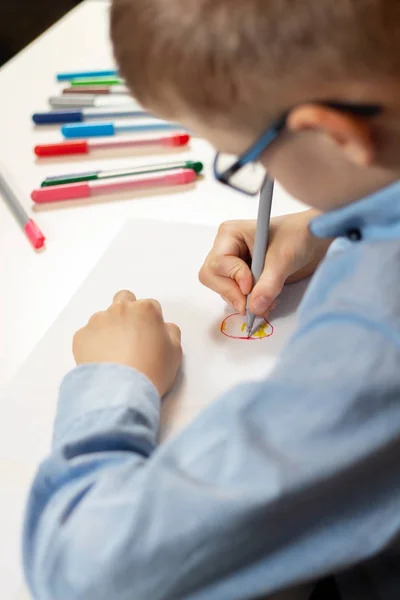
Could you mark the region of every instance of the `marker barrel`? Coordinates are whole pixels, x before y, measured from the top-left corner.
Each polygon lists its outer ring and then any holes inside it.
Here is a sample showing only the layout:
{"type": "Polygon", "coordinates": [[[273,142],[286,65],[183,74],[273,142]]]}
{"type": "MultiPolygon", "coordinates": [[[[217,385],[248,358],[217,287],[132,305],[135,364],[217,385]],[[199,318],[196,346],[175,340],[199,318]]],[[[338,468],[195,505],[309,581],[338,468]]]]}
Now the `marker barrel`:
{"type": "Polygon", "coordinates": [[[118,71],[114,70],[102,70],[100,71],[73,72],[58,73],[56,77],[57,81],[61,82],[70,81],[76,79],[85,79],[97,77],[118,77],[118,71]]]}
{"type": "Polygon", "coordinates": [[[43,188],[32,191],[31,197],[34,202],[39,204],[82,199],[132,190],[133,192],[153,188],[188,184],[193,183],[196,179],[196,173],[191,169],[181,169],[151,176],[147,175],[138,175],[130,177],[105,180],[100,180],[88,183],[81,183],[43,188]]]}
{"type": "Polygon", "coordinates": [[[88,154],[89,150],[88,142],[84,141],[77,141],[73,142],[64,142],[56,144],[38,145],[34,148],[34,151],[37,156],[42,158],[47,157],[53,157],[71,155],[75,155],[88,154]]]}
{"type": "Polygon", "coordinates": [[[152,137],[139,139],[135,138],[127,138],[119,140],[91,141],[82,140],[72,141],[67,141],[55,144],[39,145],[34,148],[35,154],[41,158],[47,158],[71,155],[78,155],[87,154],[91,151],[115,150],[129,148],[137,148],[158,146],[165,147],[179,147],[187,145],[190,140],[190,136],[186,133],[178,133],[178,134],[162,137],[152,137]]]}
{"type": "Polygon", "coordinates": [[[141,125],[135,124],[127,124],[123,125],[111,123],[83,123],[69,124],[62,126],[61,131],[63,136],[68,139],[79,138],[108,137],[116,135],[120,133],[142,133],[154,131],[163,131],[178,130],[182,128],[182,126],[175,124],[162,122],[149,123],[141,125]]]}
{"type": "MultiPolygon", "coordinates": [[[[49,112],[35,113],[32,117],[33,122],[37,125],[66,124],[70,123],[75,124],[98,119],[141,118],[148,118],[152,116],[146,111],[127,108],[109,108],[103,109],[88,108],[80,110],[69,109],[65,110],[56,110],[49,112]]],[[[84,134],[79,136],[83,138],[84,134]]]]}

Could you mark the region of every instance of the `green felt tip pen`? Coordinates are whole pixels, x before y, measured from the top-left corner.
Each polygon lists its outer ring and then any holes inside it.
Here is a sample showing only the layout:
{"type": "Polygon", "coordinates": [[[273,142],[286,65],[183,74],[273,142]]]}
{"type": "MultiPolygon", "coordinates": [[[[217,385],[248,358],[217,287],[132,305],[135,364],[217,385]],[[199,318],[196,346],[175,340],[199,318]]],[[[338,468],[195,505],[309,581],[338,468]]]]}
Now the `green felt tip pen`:
{"type": "Polygon", "coordinates": [[[107,86],[124,85],[124,81],[120,78],[113,78],[98,78],[76,79],[71,81],[70,84],[72,87],[83,86],[107,86]]]}
{"type": "Polygon", "coordinates": [[[145,174],[172,170],[177,169],[192,169],[199,175],[203,169],[203,163],[196,161],[182,161],[178,162],[150,165],[124,169],[104,171],[95,171],[73,174],[67,174],[62,176],[48,177],[41,183],[41,187],[48,187],[58,185],[62,185],[78,183],[89,181],[145,174]]]}

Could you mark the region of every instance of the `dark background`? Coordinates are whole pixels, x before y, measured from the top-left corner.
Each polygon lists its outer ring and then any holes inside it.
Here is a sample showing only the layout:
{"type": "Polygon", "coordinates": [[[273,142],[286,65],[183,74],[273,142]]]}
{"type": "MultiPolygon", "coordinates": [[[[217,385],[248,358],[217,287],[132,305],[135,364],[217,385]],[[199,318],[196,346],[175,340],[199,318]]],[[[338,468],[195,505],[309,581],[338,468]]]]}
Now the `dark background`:
{"type": "Polygon", "coordinates": [[[0,0],[0,65],[8,60],[76,5],[82,0],[0,0]]]}

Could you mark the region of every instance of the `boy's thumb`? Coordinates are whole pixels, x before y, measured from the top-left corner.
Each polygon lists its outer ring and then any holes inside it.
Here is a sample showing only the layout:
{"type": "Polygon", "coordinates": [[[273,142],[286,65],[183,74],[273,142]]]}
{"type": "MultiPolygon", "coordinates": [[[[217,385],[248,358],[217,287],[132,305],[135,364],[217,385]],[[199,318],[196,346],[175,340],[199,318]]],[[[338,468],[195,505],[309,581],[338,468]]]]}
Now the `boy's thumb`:
{"type": "Polygon", "coordinates": [[[270,310],[272,305],[281,293],[287,279],[291,273],[291,261],[286,261],[281,255],[279,258],[268,255],[263,272],[251,295],[250,304],[251,311],[258,316],[264,316],[270,310]]]}

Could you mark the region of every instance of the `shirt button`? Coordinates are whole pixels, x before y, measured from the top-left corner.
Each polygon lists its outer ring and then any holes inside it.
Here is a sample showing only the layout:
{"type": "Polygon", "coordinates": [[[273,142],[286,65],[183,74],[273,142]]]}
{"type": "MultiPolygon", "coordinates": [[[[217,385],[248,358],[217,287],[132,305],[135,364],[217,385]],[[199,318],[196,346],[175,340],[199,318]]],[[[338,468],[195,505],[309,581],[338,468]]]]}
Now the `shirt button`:
{"type": "Polygon", "coordinates": [[[358,242],[362,240],[362,234],[360,230],[361,229],[355,228],[348,230],[347,234],[346,234],[349,240],[353,242],[358,242]]]}

